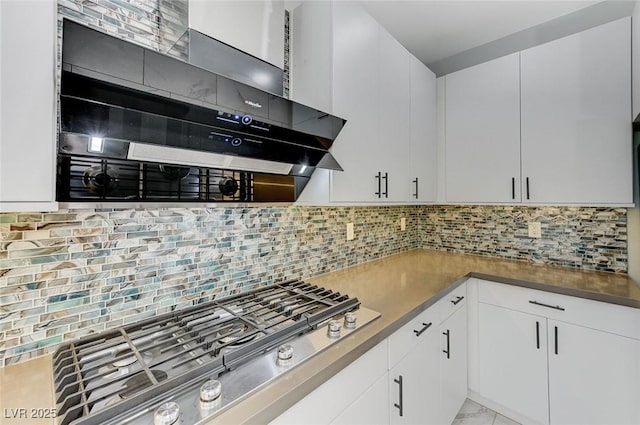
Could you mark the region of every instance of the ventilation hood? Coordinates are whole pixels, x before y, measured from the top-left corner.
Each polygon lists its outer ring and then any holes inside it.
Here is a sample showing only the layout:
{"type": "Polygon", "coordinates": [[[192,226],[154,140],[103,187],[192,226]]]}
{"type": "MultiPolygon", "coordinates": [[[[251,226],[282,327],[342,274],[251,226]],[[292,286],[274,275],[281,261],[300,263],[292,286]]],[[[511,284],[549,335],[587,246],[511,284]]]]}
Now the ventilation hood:
{"type": "MultiPolygon", "coordinates": [[[[174,52],[169,56],[138,46],[66,19],[63,23],[62,81],[60,98],[61,114],[59,152],[80,146],[91,156],[108,154],[115,158],[180,165],[260,172],[308,178],[316,167],[343,170],[328,150],[346,121],[342,119],[284,98],[275,93],[251,86],[248,78],[241,82],[203,68],[216,59],[216,55],[230,47],[217,42],[215,49],[206,51],[207,39],[187,32],[187,37],[199,41],[188,44],[192,50],[200,51],[196,65],[174,57],[179,55],[174,52]]],[[[258,59],[249,56],[242,60],[236,51],[235,62],[219,58],[229,70],[258,59]]]]}

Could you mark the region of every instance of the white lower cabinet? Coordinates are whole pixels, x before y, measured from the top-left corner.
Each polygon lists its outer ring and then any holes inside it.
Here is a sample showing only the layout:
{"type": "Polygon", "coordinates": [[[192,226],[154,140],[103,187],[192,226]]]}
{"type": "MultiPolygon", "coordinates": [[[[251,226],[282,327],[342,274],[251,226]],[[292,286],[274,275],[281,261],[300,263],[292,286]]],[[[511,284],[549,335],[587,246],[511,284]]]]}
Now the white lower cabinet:
{"type": "MultiPolygon", "coordinates": [[[[373,389],[381,379],[386,382],[388,359],[388,349],[387,340],[384,340],[320,386],[271,422],[271,424],[290,424],[294,425],[307,424],[328,424],[333,422],[340,423],[343,414],[354,423],[364,420],[365,415],[369,419],[369,410],[388,412],[386,399],[381,392],[373,389]],[[354,406],[361,406],[361,420],[354,406]]],[[[383,423],[388,422],[388,413],[385,413],[383,423]]]]}
{"type": "Polygon", "coordinates": [[[330,423],[333,425],[377,425],[388,424],[389,420],[389,398],[388,373],[386,373],[360,397],[342,412],[335,420],[330,423]]]}
{"type": "Polygon", "coordinates": [[[514,419],[527,423],[559,425],[581,424],[604,425],[640,424],[640,315],[637,309],[490,282],[479,281],[478,346],[477,359],[470,357],[470,362],[477,361],[478,395],[496,405],[488,406],[497,409],[503,408],[517,415],[514,419]]]}
{"type": "Polygon", "coordinates": [[[437,424],[439,419],[439,407],[440,395],[438,365],[439,346],[437,328],[433,321],[429,321],[416,330],[425,329],[418,337],[422,340],[396,365],[389,372],[389,388],[390,424],[437,424]]]}
{"type": "Polygon", "coordinates": [[[602,424],[640,424],[640,341],[638,340],[584,327],[548,319],[549,373],[549,399],[551,424],[575,425],[602,424]]]}
{"type": "Polygon", "coordinates": [[[482,395],[501,405],[521,413],[535,423],[549,424],[549,408],[548,399],[546,318],[483,303],[479,303],[478,314],[479,385],[482,395]]]}
{"type": "Polygon", "coordinates": [[[440,351],[439,355],[440,385],[440,424],[448,424],[452,423],[467,396],[467,311],[466,305],[456,311],[440,325],[440,351]]]}

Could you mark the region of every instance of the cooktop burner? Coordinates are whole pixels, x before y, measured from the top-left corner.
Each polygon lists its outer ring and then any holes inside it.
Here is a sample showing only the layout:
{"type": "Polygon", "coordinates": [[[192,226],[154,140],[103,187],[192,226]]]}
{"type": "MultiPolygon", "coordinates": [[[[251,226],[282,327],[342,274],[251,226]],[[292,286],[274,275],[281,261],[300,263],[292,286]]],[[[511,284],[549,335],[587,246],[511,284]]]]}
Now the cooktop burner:
{"type": "Polygon", "coordinates": [[[70,343],[59,348],[53,357],[55,390],[59,417],[58,424],[108,425],[126,422],[130,424],[152,424],[154,415],[164,417],[169,413],[178,415],[184,425],[196,423],[227,407],[258,387],[378,317],[378,313],[360,307],[357,299],[300,281],[292,281],[264,287],[156,317],[70,343]],[[340,323],[333,319],[343,319],[345,324],[342,335],[340,323]],[[329,334],[324,326],[328,321],[331,326],[329,334]],[[204,410],[194,404],[206,403],[204,410]]]}

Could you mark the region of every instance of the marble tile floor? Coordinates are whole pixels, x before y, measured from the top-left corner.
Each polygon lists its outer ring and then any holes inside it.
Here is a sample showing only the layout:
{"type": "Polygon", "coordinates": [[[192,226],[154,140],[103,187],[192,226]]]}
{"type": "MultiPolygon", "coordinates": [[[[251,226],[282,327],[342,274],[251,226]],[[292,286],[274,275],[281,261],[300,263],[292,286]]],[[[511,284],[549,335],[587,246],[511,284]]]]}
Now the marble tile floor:
{"type": "Polygon", "coordinates": [[[458,413],[452,425],[520,425],[520,424],[481,405],[469,399],[467,399],[458,413]]]}

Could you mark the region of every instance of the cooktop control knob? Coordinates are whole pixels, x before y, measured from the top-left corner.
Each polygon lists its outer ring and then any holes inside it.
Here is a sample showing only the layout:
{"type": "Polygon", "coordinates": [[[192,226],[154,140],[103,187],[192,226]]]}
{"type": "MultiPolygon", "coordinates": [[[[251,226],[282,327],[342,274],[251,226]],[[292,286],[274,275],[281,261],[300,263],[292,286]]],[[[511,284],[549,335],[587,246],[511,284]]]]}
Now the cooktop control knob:
{"type": "Polygon", "coordinates": [[[355,329],[356,327],[356,322],[357,318],[356,313],[352,312],[347,312],[344,317],[344,327],[348,329],[355,329]]]}
{"type": "Polygon", "coordinates": [[[153,416],[153,421],[154,425],[171,425],[177,422],[180,416],[180,408],[178,404],[174,402],[166,402],[159,406],[156,410],[153,416]]]}
{"type": "Polygon", "coordinates": [[[292,359],[294,351],[292,346],[289,344],[284,344],[279,346],[277,352],[277,365],[286,365],[290,363],[292,359]]]}
{"type": "Polygon", "coordinates": [[[204,402],[211,402],[216,400],[220,397],[222,390],[222,384],[217,380],[213,379],[209,379],[202,384],[200,388],[200,400],[204,402]]]}
{"type": "Polygon", "coordinates": [[[251,123],[253,119],[251,115],[244,115],[241,120],[243,124],[247,125],[251,124],[251,123]]]}
{"type": "Polygon", "coordinates": [[[328,333],[327,331],[328,336],[332,338],[336,338],[340,337],[340,331],[342,326],[339,320],[330,320],[328,324],[328,333]]]}

